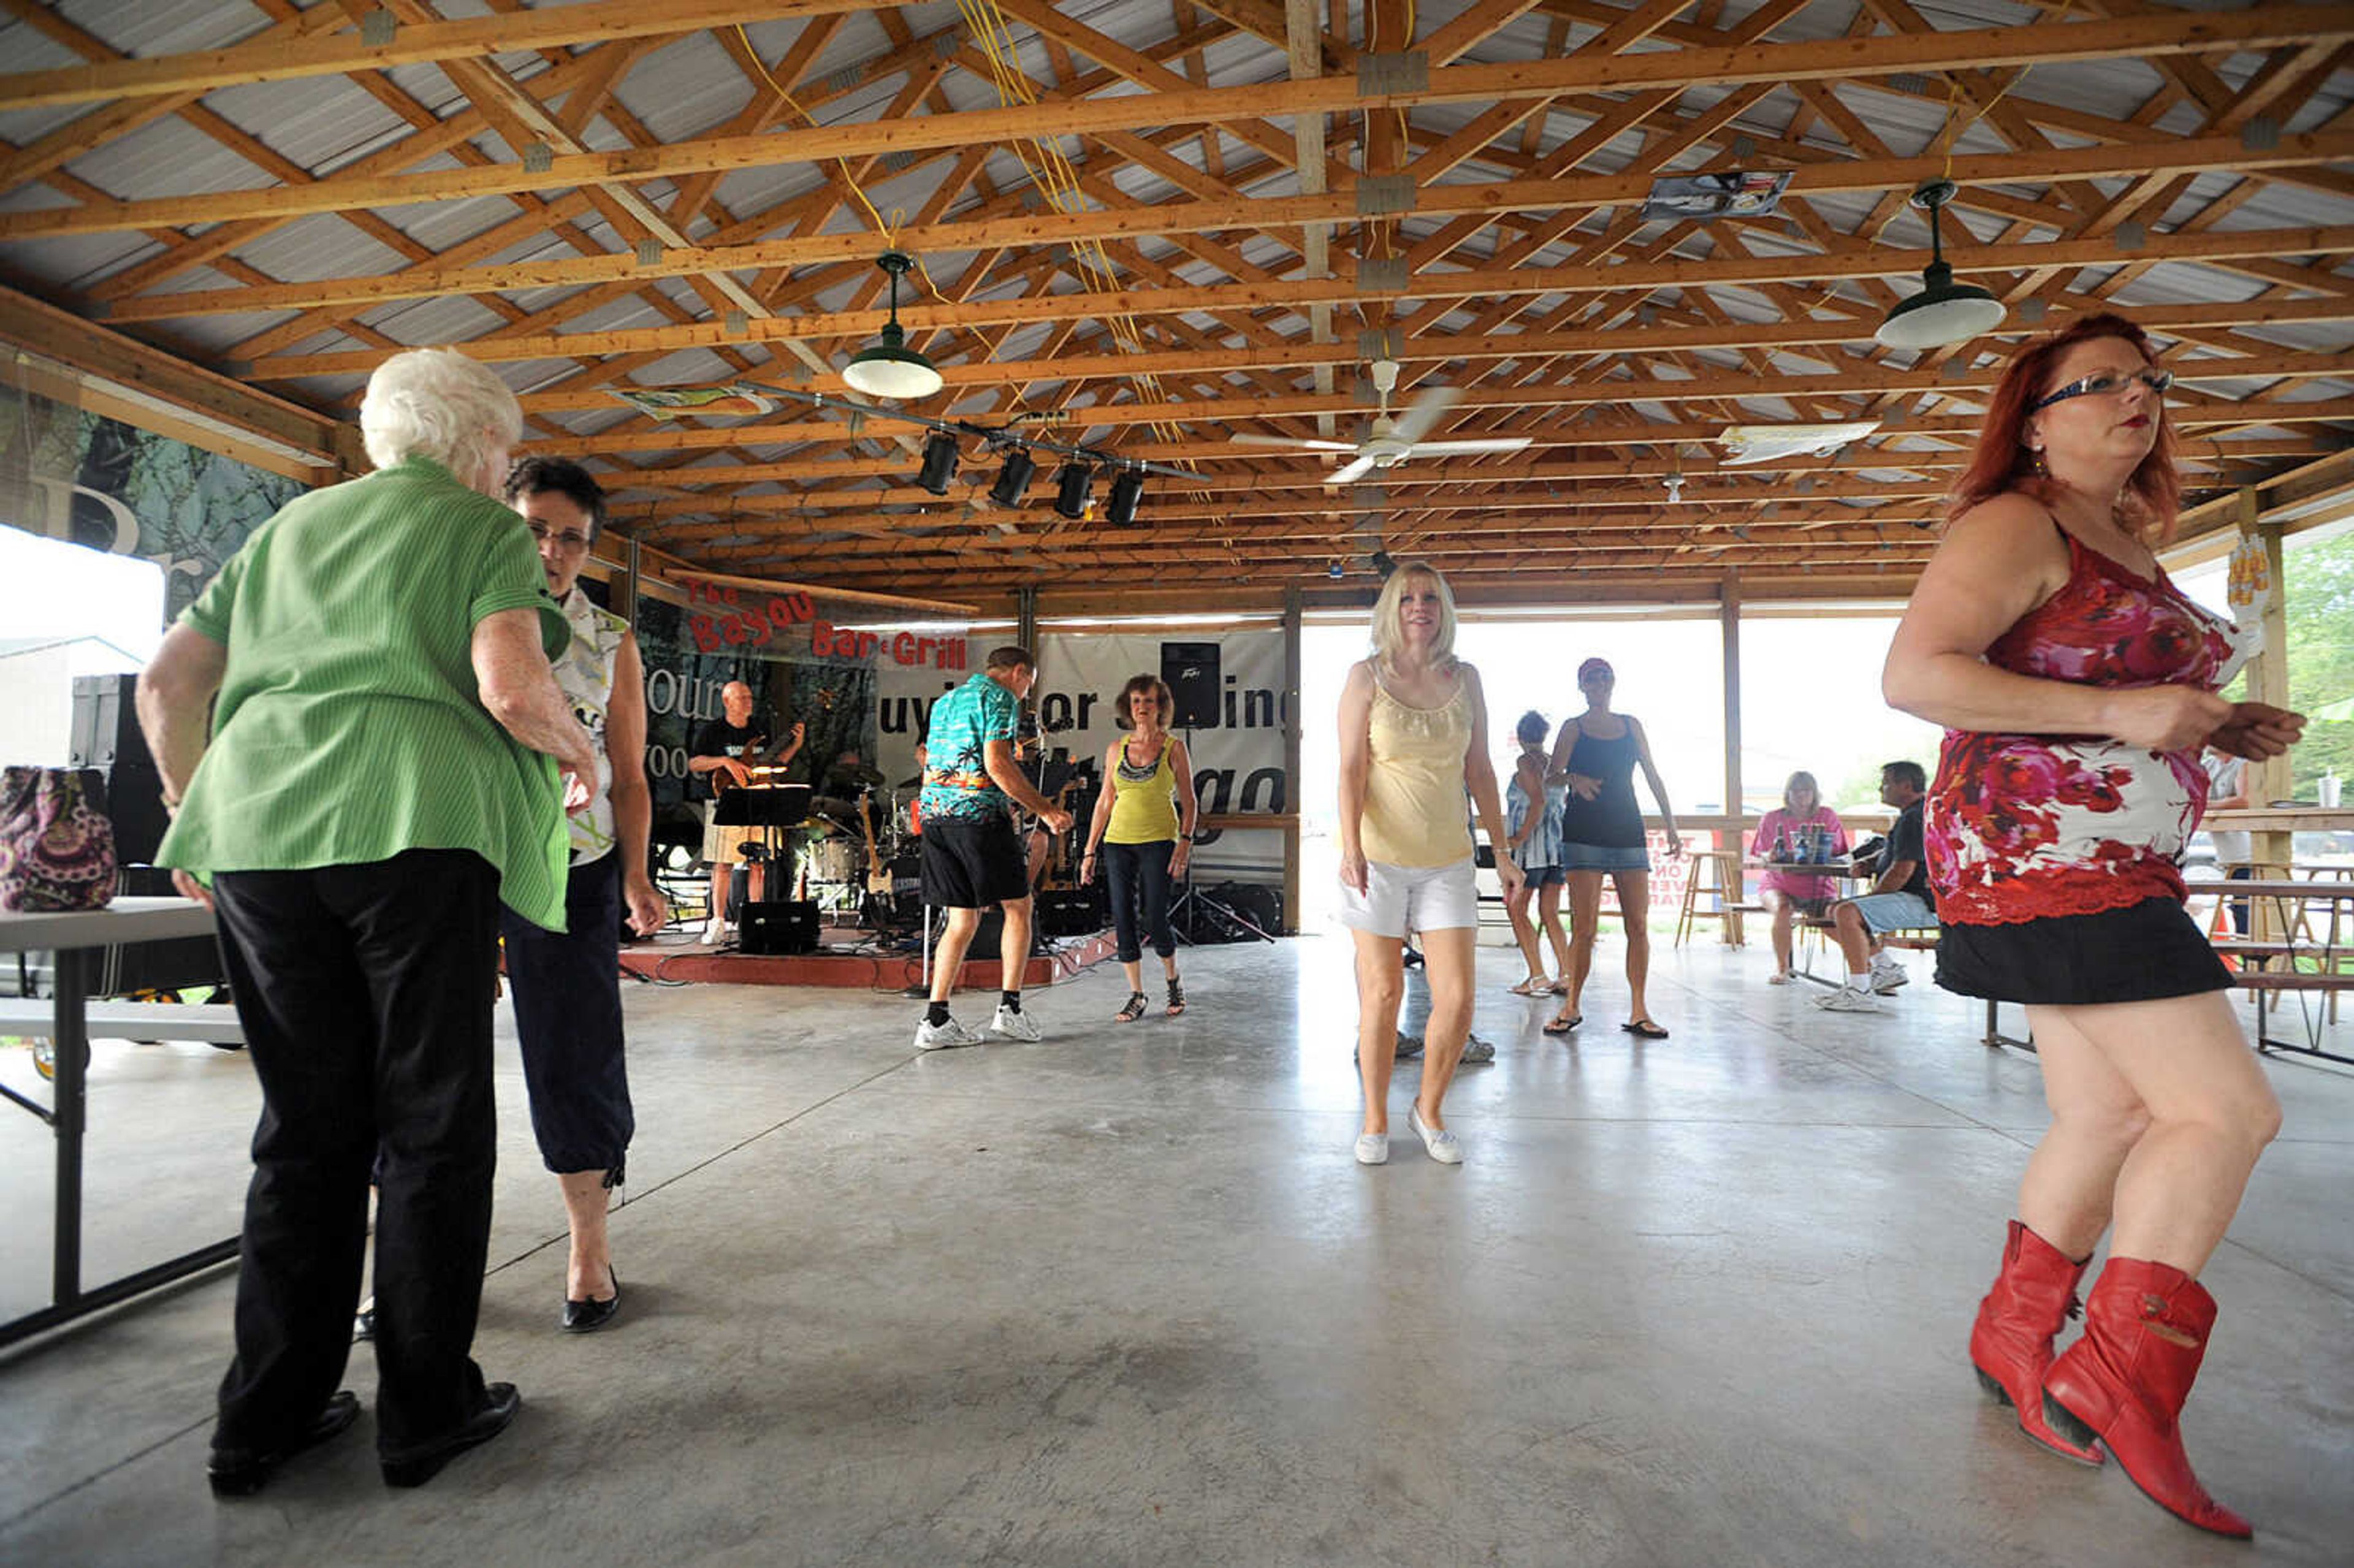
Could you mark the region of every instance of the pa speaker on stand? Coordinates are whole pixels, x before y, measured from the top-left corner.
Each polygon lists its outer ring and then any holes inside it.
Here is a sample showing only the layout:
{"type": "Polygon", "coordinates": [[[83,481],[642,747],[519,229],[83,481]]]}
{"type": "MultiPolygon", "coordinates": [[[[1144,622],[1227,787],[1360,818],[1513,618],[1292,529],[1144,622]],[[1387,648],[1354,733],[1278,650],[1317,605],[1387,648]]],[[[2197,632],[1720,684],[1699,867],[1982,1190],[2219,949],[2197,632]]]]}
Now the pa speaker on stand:
{"type": "Polygon", "coordinates": [[[1172,692],[1174,711],[1169,727],[1185,731],[1219,727],[1222,686],[1221,645],[1214,641],[1163,641],[1161,645],[1161,678],[1172,692]]]}

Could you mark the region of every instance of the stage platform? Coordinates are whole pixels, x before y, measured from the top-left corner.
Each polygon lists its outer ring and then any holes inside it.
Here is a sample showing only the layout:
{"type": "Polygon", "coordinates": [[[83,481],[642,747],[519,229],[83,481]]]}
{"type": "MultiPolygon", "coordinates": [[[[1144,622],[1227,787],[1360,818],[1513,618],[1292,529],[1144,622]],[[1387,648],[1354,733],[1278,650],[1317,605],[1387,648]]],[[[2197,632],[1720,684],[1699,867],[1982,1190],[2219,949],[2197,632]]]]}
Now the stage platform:
{"type": "MultiPolygon", "coordinates": [[[[840,988],[895,991],[923,983],[924,965],[921,951],[880,950],[871,946],[871,934],[858,928],[828,927],[822,930],[819,952],[795,956],[746,955],[730,947],[717,949],[673,932],[620,948],[623,969],[646,979],[664,981],[840,988]]],[[[1087,937],[1055,939],[1050,951],[1034,955],[1023,971],[1023,990],[1040,989],[1074,977],[1116,953],[1115,937],[1108,930],[1087,937]]],[[[1000,959],[992,949],[964,963],[957,990],[1000,990],[1000,959]]]]}

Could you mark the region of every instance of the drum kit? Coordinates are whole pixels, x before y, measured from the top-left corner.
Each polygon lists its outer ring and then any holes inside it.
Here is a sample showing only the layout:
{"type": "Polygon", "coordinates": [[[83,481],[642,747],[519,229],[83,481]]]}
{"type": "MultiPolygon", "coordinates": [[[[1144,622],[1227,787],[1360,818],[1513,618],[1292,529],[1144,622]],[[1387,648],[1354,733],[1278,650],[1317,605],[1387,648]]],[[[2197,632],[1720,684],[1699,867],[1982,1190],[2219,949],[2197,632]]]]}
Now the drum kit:
{"type": "Polygon", "coordinates": [[[917,848],[909,811],[917,789],[895,789],[869,769],[850,780],[837,774],[827,780],[836,793],[813,795],[805,821],[796,896],[811,898],[829,910],[854,913],[858,925],[878,930],[913,928],[921,922],[917,848]]]}

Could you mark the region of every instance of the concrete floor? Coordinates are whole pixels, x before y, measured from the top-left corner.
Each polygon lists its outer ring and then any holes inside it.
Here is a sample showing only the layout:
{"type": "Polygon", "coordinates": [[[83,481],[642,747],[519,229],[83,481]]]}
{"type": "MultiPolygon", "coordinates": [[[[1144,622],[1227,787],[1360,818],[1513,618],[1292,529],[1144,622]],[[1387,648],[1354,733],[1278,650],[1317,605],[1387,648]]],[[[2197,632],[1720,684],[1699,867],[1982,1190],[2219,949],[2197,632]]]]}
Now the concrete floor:
{"type": "MultiPolygon", "coordinates": [[[[559,1203],[532,1150],[511,1047],[502,1052],[503,1171],[478,1359],[525,1393],[516,1427],[416,1493],[388,1493],[374,1473],[371,1420],[243,1504],[215,1504],[201,1478],[213,1385],[227,1360],[230,1282],[214,1276],[0,1362],[0,1563],[21,1563],[1292,1564],[2109,1564],[2354,1563],[2354,1073],[2275,1062],[2287,1122],[2207,1280],[2225,1310],[2187,1426],[2206,1481],[2259,1524],[2253,1552],[2175,1524],[2124,1479],[2045,1457],[1977,1393],[1964,1343],[2042,1106],[2033,1061],[1978,1045],[1975,1011],[1918,979],[1879,1020],[1818,1013],[1811,988],[1767,989],[1762,949],[1661,948],[1652,1003],[1675,1037],[1647,1046],[1618,1031],[1624,992],[1606,977],[1573,1045],[1539,1035],[1545,1005],[1505,995],[1517,958],[1484,948],[1478,1029],[1500,1044],[1494,1065],[1464,1069],[1449,1106],[1469,1162],[1440,1168],[1403,1132],[1411,1068],[1395,1087],[1394,1163],[1355,1167],[1351,978],[1337,938],[1189,954],[1190,1015],[1114,1028],[1124,987],[1109,968],[1033,998],[1046,1042],[911,1057],[912,1005],[893,996],[706,987],[628,991],[640,1131],[614,1234],[628,1307],[611,1332],[578,1339],[554,1332],[564,1268],[559,1203]]],[[[243,1058],[197,1046],[101,1044],[94,1079],[92,1278],[233,1230],[255,1093],[243,1058]]],[[[37,1305],[46,1283],[47,1133],[0,1106],[0,1312],[37,1305]]]]}

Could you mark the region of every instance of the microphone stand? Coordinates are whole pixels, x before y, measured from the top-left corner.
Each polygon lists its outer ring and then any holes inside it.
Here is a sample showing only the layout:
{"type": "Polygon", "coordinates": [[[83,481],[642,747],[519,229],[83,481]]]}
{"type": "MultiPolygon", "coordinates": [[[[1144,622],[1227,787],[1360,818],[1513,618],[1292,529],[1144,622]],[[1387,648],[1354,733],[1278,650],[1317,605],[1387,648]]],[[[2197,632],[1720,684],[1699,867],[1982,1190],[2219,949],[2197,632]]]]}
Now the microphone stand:
{"type": "MultiPolygon", "coordinates": [[[[1176,934],[1177,917],[1182,914],[1186,921],[1182,938],[1188,946],[1200,946],[1196,927],[1201,908],[1204,907],[1236,928],[1272,944],[1278,939],[1225,902],[1195,888],[1193,882],[1193,856],[1188,853],[1182,890],[1169,910],[1172,934],[1176,934]]],[[[1193,753],[1193,726],[1186,726],[1185,736],[1189,761],[1193,753]]],[[[1196,833],[1187,842],[1197,844],[1202,841],[1197,821],[1196,833]]]]}

